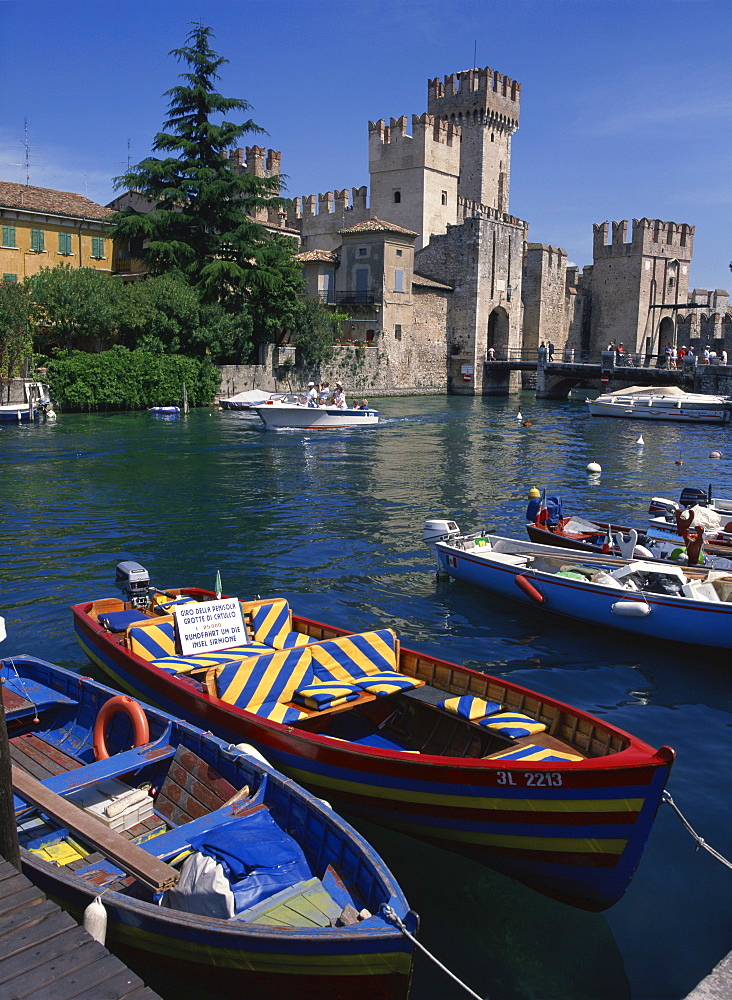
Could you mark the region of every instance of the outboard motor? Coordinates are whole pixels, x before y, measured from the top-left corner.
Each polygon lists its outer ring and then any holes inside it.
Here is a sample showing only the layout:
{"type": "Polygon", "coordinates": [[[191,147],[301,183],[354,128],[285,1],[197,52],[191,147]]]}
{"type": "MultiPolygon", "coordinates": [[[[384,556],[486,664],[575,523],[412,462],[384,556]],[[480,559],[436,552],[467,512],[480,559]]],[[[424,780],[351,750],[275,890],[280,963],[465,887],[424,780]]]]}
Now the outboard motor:
{"type": "Polygon", "coordinates": [[[425,521],[422,538],[423,542],[430,550],[434,556],[436,561],[438,578],[445,575],[440,562],[439,556],[436,549],[436,543],[440,541],[449,541],[460,536],[460,529],[456,522],[450,520],[434,519],[425,521]]]}
{"type": "Polygon", "coordinates": [[[116,571],[115,586],[122,592],[125,602],[131,604],[133,608],[145,608],[150,604],[151,596],[150,582],[148,571],[138,563],[133,561],[123,561],[117,564],[116,571]]]}
{"type": "Polygon", "coordinates": [[[663,516],[667,518],[673,515],[675,511],[679,509],[679,504],[672,500],[661,497],[653,497],[649,504],[648,513],[653,516],[663,516]]]}
{"type": "Polygon", "coordinates": [[[698,505],[701,506],[708,506],[711,498],[711,489],[709,493],[701,489],[693,487],[687,487],[682,490],[680,497],[679,502],[682,507],[687,508],[698,505]]]}
{"type": "Polygon", "coordinates": [[[456,522],[449,520],[442,520],[435,519],[425,521],[422,538],[424,544],[434,552],[436,542],[441,541],[448,541],[460,535],[460,530],[456,522]]]}

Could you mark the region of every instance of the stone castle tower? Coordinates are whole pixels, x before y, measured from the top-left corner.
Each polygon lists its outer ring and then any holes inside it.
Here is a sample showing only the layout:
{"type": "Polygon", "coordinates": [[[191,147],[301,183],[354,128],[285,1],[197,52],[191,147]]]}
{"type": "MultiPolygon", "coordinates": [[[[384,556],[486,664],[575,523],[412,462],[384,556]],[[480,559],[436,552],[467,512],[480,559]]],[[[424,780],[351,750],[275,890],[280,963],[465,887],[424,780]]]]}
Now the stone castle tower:
{"type": "Polygon", "coordinates": [[[369,123],[369,166],[371,181],[371,207],[373,214],[418,233],[417,250],[425,245],[433,233],[445,233],[448,224],[455,224],[458,217],[458,185],[460,169],[460,129],[451,123],[442,121],[429,114],[412,115],[412,135],[407,134],[407,118],[391,119],[388,127],[383,120],[369,123]]]}
{"type": "Polygon", "coordinates": [[[694,226],[642,218],[633,220],[630,242],[627,220],[612,223],[611,240],[609,222],[593,225],[592,310],[590,351],[596,352],[605,349],[610,341],[623,342],[626,350],[640,352],[646,355],[657,354],[667,342],[676,343],[675,333],[679,312],[688,309],[689,269],[693,250],[694,226]]]}
{"type": "Polygon", "coordinates": [[[437,78],[428,81],[428,113],[440,120],[453,123],[461,128],[460,175],[458,194],[461,198],[493,208],[502,213],[508,213],[510,177],[511,139],[519,124],[521,84],[487,67],[482,69],[472,69],[444,77],[444,83],[437,78]]]}

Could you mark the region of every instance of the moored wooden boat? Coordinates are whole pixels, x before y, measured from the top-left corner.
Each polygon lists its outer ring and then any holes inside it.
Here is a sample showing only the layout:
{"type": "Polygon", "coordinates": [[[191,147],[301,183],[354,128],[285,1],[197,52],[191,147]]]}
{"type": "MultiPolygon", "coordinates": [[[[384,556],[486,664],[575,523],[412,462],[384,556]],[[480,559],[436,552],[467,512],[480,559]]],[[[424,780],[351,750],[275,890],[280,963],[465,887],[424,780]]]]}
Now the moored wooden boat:
{"type": "MultiPolygon", "coordinates": [[[[588,623],[620,629],[655,639],[727,649],[732,647],[732,571],[711,569],[697,565],[684,565],[588,552],[564,551],[553,546],[505,538],[483,532],[463,534],[458,530],[445,531],[445,538],[433,538],[439,572],[509,598],[588,623]]],[[[455,523],[433,521],[431,525],[455,523]]]]}
{"type": "Polygon", "coordinates": [[[655,749],[602,720],[515,684],[403,647],[390,628],[358,634],[293,615],[284,599],[239,602],[248,629],[243,643],[190,656],[178,645],[188,638],[185,615],[216,616],[220,606],[210,591],[188,587],[154,593],[140,583],[122,596],[82,603],[72,608],[77,636],[85,652],[123,688],[231,739],[255,743],[279,769],[354,813],[472,857],[517,878],[543,893],[589,910],[602,910],[613,904],[626,890],[648,837],[673,758],[670,748],[655,749]]]}
{"type": "Polygon", "coordinates": [[[250,746],[238,748],[93,681],[33,657],[22,655],[2,660],[0,675],[10,740],[16,812],[24,871],[34,883],[78,918],[99,893],[107,915],[107,944],[121,955],[142,957],[146,962],[206,988],[210,995],[232,997],[396,997],[407,998],[414,944],[381,910],[388,905],[413,934],[417,921],[394,878],[372,848],[331,809],[265,763],[250,746]]]}

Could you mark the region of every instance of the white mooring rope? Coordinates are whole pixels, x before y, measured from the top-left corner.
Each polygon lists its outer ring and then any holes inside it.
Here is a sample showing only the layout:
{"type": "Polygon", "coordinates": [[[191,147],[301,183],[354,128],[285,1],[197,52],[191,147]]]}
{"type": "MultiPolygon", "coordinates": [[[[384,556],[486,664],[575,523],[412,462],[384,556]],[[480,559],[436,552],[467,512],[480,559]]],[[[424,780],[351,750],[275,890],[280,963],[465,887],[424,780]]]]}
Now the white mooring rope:
{"type": "Polygon", "coordinates": [[[702,837],[699,836],[686,819],[676,805],[672,797],[668,792],[664,790],[662,798],[663,802],[669,804],[677,814],[685,827],[697,844],[697,849],[701,847],[708,851],[711,855],[727,867],[732,869],[732,863],[707,844],[702,837]]]}
{"type": "Polygon", "coordinates": [[[401,919],[392,908],[387,904],[382,904],[381,911],[387,919],[391,920],[423,953],[472,997],[476,1000],[487,1000],[487,998],[483,998],[472,990],[455,975],[420,943],[408,930],[401,919]]]}

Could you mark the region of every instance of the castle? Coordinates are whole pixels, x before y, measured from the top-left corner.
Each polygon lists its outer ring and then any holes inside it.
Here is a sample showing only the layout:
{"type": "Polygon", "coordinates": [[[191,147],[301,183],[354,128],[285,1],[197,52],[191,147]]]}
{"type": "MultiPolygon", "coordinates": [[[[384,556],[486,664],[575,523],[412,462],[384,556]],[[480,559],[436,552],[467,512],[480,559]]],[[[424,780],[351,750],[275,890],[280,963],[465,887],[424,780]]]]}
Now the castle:
{"type": "MultiPolygon", "coordinates": [[[[555,352],[597,357],[612,340],[649,359],[662,355],[666,343],[693,345],[694,349],[732,347],[732,322],[726,291],[688,290],[688,275],[693,250],[694,226],[646,219],[608,223],[594,225],[593,264],[580,270],[561,248],[528,241],[529,224],[509,213],[512,138],[519,126],[521,84],[488,67],[428,80],[427,112],[368,123],[370,188],[358,187],[295,198],[291,211],[263,210],[259,220],[273,230],[295,235],[301,242],[300,258],[309,294],[349,315],[343,338],[375,351],[373,391],[424,390],[475,394],[513,391],[520,388],[520,372],[486,380],[484,361],[490,356],[536,358],[540,342],[553,343],[555,352]]],[[[280,173],[281,153],[255,146],[230,153],[236,167],[264,177],[280,173]]]]}

